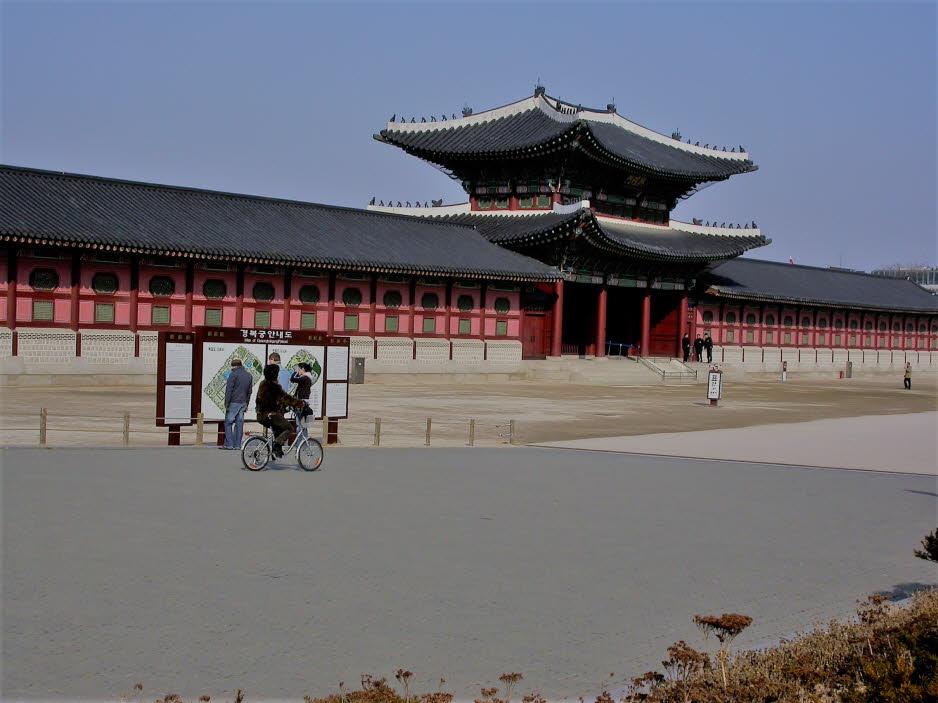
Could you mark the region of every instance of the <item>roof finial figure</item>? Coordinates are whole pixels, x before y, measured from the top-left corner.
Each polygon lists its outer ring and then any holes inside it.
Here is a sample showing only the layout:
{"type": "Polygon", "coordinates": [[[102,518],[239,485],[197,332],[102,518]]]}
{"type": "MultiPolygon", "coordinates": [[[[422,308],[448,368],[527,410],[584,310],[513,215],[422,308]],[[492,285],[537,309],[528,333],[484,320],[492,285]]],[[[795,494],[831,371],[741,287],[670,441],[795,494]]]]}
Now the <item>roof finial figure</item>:
{"type": "Polygon", "coordinates": [[[421,123],[425,123],[426,122],[426,118],[424,117],[421,118],[421,123]]]}
{"type": "Polygon", "coordinates": [[[726,223],[724,221],[720,226],[721,228],[725,228],[726,227],[726,223]]]}
{"type": "Polygon", "coordinates": [[[411,206],[411,205],[410,201],[406,201],[406,207],[410,208],[411,206]]]}
{"type": "Polygon", "coordinates": [[[695,146],[700,146],[700,144],[698,140],[696,143],[695,141],[695,146]]]}
{"type": "Polygon", "coordinates": [[[739,146],[739,150],[741,153],[745,153],[746,150],[745,149],[742,145],[739,146]]]}
{"type": "Polygon", "coordinates": [[[544,86],[541,83],[540,77],[538,77],[536,85],[534,91],[534,95],[535,97],[544,95],[546,91],[544,86]]]}
{"type": "Polygon", "coordinates": [[[396,113],[392,115],[389,121],[389,122],[394,123],[396,118],[396,113]]]}
{"type": "Polygon", "coordinates": [[[379,206],[382,207],[384,206],[384,203],[382,199],[380,202],[379,200],[379,206]]]}
{"type": "MultiPolygon", "coordinates": [[[[436,122],[435,116],[431,115],[430,119],[432,123],[433,122],[436,122]]],[[[725,149],[724,150],[725,152],[725,149]]]]}
{"type": "Polygon", "coordinates": [[[415,117],[412,117],[411,122],[411,123],[415,123],[416,122],[415,117]]]}
{"type": "Polygon", "coordinates": [[[416,201],[415,206],[415,207],[420,208],[421,206],[421,205],[420,201],[416,201]]]}
{"type": "Polygon", "coordinates": [[[704,148],[709,148],[709,144],[705,144],[704,148]]]}
{"type": "Polygon", "coordinates": [[[472,108],[467,105],[464,105],[462,112],[463,117],[467,117],[472,116],[473,112],[472,108]]]}
{"type": "Polygon", "coordinates": [[[442,198],[438,200],[431,200],[432,206],[434,207],[438,207],[442,206],[443,202],[442,198]]]}
{"type": "Polygon", "coordinates": [[[397,201],[397,206],[398,208],[402,207],[402,205],[401,201],[397,201]]]}
{"type": "Polygon", "coordinates": [[[445,115],[446,114],[443,114],[441,120],[442,121],[446,121],[447,119],[445,115]]]}
{"type": "Polygon", "coordinates": [[[748,229],[750,228],[749,223],[746,223],[744,229],[748,229]]]}
{"type": "Polygon", "coordinates": [[[679,140],[683,139],[678,127],[672,134],[671,137],[676,140],[681,141],[679,140]]]}
{"type": "Polygon", "coordinates": [[[702,223],[703,221],[699,219],[695,218],[693,218],[692,221],[693,224],[698,226],[703,224],[702,223]]]}
{"type": "Polygon", "coordinates": [[[752,221],[752,228],[754,229],[758,229],[758,227],[755,221],[752,221]]]}
{"type": "Polygon", "coordinates": [[[373,197],[372,198],[369,203],[369,205],[375,205],[376,199],[377,198],[373,197]]]}
{"type": "Polygon", "coordinates": [[[455,113],[452,113],[451,119],[456,119],[455,113]]]}
{"type": "Polygon", "coordinates": [[[722,148],[723,153],[724,152],[726,152],[726,148],[724,145],[722,148]]]}
{"type": "Polygon", "coordinates": [[[731,150],[732,153],[735,153],[736,149],[734,146],[731,150]]]}

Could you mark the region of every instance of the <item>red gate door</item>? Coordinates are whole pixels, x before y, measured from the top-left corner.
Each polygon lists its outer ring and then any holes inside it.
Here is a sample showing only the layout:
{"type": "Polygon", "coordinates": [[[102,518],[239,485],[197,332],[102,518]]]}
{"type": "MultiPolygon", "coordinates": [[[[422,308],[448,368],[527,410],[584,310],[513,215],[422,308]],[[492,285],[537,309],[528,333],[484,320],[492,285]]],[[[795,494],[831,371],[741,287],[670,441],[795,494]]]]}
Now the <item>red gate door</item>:
{"type": "Polygon", "coordinates": [[[522,339],[522,354],[524,359],[543,359],[547,356],[545,327],[546,321],[546,315],[525,313],[523,320],[522,339]]]}

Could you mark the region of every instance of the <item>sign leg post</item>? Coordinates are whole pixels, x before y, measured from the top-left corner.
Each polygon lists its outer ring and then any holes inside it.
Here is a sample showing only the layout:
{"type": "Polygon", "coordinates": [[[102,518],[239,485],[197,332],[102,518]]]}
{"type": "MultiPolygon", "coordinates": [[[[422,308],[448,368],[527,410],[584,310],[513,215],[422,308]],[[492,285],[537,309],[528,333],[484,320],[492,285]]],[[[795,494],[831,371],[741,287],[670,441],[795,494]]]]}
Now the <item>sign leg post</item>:
{"type": "Polygon", "coordinates": [[[168,441],[167,446],[180,446],[181,434],[181,425],[170,425],[168,429],[168,441]]]}

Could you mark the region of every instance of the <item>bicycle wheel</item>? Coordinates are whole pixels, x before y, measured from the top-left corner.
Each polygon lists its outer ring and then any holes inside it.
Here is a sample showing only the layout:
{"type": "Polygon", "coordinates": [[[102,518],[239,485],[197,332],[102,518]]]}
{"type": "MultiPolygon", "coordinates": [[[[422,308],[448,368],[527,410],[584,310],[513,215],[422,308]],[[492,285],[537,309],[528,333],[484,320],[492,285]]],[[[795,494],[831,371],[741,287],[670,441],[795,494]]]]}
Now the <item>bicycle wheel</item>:
{"type": "Polygon", "coordinates": [[[253,436],[246,440],[242,449],[242,460],[244,465],[248,470],[255,471],[260,471],[268,464],[271,459],[271,448],[266,439],[259,436],[253,436]]]}
{"type": "Polygon", "coordinates": [[[307,437],[297,449],[297,457],[299,465],[306,471],[315,471],[321,468],[324,456],[323,448],[320,442],[316,438],[307,437]]]}

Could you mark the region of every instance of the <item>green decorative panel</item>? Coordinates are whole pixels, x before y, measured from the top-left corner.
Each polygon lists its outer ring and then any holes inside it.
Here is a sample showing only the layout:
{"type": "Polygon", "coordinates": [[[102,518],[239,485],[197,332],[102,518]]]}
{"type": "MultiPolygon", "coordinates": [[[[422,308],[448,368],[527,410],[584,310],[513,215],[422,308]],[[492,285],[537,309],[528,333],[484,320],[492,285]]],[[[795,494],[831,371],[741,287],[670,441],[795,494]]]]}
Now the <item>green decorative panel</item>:
{"type": "Polygon", "coordinates": [[[53,302],[45,300],[34,300],[32,304],[32,317],[33,321],[53,321],[53,302]]]}
{"type": "Polygon", "coordinates": [[[301,315],[301,329],[316,329],[316,313],[312,312],[302,312],[301,315]]]}
{"type": "Polygon", "coordinates": [[[167,306],[153,306],[151,316],[151,324],[156,325],[170,325],[170,308],[167,306]]]}
{"type": "Polygon", "coordinates": [[[471,334],[471,321],[468,319],[460,319],[458,325],[458,333],[462,335],[467,335],[471,334]]]}
{"type": "Polygon", "coordinates": [[[270,311],[255,311],[254,316],[254,328],[269,328],[271,324],[271,315],[270,311]]]}
{"type": "Polygon", "coordinates": [[[345,314],[344,317],[344,329],[348,331],[357,331],[359,328],[359,316],[356,314],[345,314]]]}
{"type": "Polygon", "coordinates": [[[436,329],[436,319],[432,317],[423,317],[423,333],[435,333],[436,329]]]}
{"type": "Polygon", "coordinates": [[[495,331],[496,336],[506,336],[508,332],[508,323],[505,321],[497,321],[495,331]]]}
{"type": "Polygon", "coordinates": [[[386,316],[385,319],[385,326],[384,328],[386,332],[395,332],[399,331],[399,318],[396,316],[386,316]]]}
{"type": "Polygon", "coordinates": [[[205,310],[205,326],[222,326],[222,309],[214,309],[210,308],[205,310]]]}
{"type": "Polygon", "coordinates": [[[95,306],[95,322],[112,323],[114,322],[114,304],[96,303],[95,306]]]}

